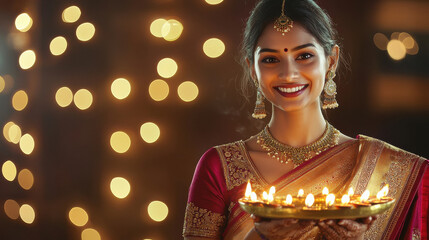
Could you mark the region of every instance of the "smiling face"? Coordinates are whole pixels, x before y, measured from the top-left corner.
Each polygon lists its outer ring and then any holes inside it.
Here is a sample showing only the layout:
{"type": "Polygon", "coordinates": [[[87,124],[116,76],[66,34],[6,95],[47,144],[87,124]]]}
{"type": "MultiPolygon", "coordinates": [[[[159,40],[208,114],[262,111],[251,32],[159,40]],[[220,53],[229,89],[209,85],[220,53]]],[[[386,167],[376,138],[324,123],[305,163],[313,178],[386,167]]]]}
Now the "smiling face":
{"type": "MultiPolygon", "coordinates": [[[[280,34],[269,24],[262,33],[256,45],[253,63],[251,67],[253,76],[257,78],[260,88],[263,94],[275,107],[284,111],[295,111],[310,106],[320,109],[319,97],[323,89],[326,74],[330,67],[334,70],[338,59],[336,56],[326,56],[323,48],[318,42],[314,36],[298,23],[294,23],[294,25],[290,32],[284,35],[280,34]]],[[[334,50],[338,51],[337,45],[334,50]]]]}

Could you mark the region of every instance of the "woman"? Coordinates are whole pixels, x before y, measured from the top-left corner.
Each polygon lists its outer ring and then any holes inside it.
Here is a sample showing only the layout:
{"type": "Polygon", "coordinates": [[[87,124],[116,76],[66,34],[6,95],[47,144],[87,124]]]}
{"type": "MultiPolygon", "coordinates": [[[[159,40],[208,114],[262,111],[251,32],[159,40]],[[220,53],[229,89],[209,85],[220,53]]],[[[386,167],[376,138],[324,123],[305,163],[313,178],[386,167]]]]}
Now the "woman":
{"type": "Polygon", "coordinates": [[[272,117],[266,128],[256,135],[246,140],[215,147],[207,151],[198,163],[190,189],[183,234],[186,239],[373,239],[420,239],[422,220],[421,212],[423,191],[421,181],[427,165],[426,160],[373,138],[362,136],[353,139],[341,133],[324,119],[322,109],[338,107],[335,97],[336,91],[334,79],[340,57],[340,50],[336,40],[336,33],[326,13],[311,0],[261,0],[252,12],[247,22],[243,42],[243,51],[251,81],[256,86],[257,96],[254,118],[265,117],[264,97],[272,104],[272,117]],[[296,193],[299,189],[316,194],[320,193],[325,186],[338,196],[344,194],[352,186],[359,195],[366,189],[375,194],[385,183],[390,185],[390,195],[396,199],[395,206],[380,216],[363,219],[318,221],[300,221],[293,219],[263,221],[253,218],[239,207],[237,200],[243,196],[248,179],[256,190],[266,190],[271,186],[275,186],[278,194],[296,193]]]}

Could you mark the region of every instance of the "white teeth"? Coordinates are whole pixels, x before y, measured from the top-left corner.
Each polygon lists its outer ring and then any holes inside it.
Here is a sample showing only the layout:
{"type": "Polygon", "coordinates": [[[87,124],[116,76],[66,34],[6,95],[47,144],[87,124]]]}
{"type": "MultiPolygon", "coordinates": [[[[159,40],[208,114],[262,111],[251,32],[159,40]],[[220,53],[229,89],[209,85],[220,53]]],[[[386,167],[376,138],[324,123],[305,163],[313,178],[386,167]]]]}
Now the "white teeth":
{"type": "Polygon", "coordinates": [[[278,87],[278,88],[281,92],[292,93],[302,90],[304,87],[305,86],[300,86],[298,87],[288,88],[278,87]]]}

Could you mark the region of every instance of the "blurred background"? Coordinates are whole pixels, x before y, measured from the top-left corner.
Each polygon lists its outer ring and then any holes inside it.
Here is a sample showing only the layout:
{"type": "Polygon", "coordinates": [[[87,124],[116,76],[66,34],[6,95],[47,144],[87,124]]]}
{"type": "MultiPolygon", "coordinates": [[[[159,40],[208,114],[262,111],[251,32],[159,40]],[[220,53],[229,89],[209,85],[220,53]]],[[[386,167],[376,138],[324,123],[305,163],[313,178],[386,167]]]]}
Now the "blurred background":
{"type": "MultiPolygon", "coordinates": [[[[157,240],[180,239],[189,185],[198,159],[209,147],[249,137],[257,133],[267,122],[251,119],[255,95],[247,103],[240,91],[241,69],[238,50],[245,21],[256,0],[71,0],[0,0],[0,124],[2,131],[0,142],[0,164],[2,168],[0,179],[0,239],[104,239],[157,240]]],[[[342,49],[351,69],[343,67],[337,80],[339,108],[328,112],[330,122],[348,136],[362,134],[378,138],[411,152],[428,157],[429,109],[429,0],[351,0],[347,1],[319,0],[319,4],[331,15],[342,39],[342,49]]]]}

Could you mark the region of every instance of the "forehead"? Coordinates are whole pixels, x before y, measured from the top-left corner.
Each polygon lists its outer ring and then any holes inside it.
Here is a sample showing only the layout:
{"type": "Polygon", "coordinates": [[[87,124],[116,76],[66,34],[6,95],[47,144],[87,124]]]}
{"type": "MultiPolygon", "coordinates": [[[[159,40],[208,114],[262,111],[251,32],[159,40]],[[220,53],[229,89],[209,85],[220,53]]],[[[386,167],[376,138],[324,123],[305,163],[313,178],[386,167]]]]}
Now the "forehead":
{"type": "Polygon", "coordinates": [[[315,45],[317,49],[322,49],[322,48],[314,36],[310,33],[299,23],[295,22],[292,29],[284,35],[274,29],[274,24],[268,24],[263,31],[257,43],[255,50],[259,48],[282,49],[287,48],[291,49],[298,46],[305,44],[311,43],[315,45]]]}

